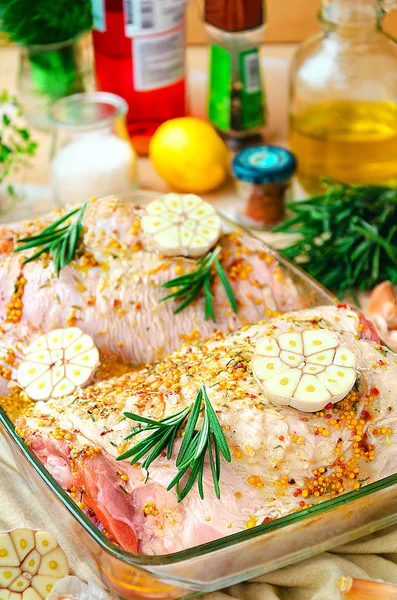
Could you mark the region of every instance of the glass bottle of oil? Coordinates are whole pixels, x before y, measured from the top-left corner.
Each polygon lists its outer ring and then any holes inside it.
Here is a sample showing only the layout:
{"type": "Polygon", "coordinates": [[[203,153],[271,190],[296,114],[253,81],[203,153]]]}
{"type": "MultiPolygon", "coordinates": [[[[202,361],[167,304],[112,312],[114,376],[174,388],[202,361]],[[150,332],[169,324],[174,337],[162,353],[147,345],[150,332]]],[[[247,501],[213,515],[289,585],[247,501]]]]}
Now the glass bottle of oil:
{"type": "Polygon", "coordinates": [[[321,178],[325,176],[351,183],[383,183],[397,186],[397,42],[382,30],[382,20],[385,10],[381,0],[324,0],[320,15],[323,31],[303,43],[296,53],[291,67],[289,139],[291,148],[298,159],[298,179],[308,193],[316,193],[322,190],[321,178]]]}

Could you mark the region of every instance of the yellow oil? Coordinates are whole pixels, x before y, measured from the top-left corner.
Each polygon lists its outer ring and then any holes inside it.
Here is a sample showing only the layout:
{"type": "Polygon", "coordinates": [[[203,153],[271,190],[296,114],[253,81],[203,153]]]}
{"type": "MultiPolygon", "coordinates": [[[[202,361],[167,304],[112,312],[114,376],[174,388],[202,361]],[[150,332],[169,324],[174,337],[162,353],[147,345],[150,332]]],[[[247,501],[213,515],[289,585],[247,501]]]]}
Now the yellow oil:
{"type": "Polygon", "coordinates": [[[323,176],[331,177],[349,183],[382,183],[390,185],[397,185],[397,105],[392,102],[383,103],[354,101],[335,101],[314,105],[303,112],[291,117],[289,135],[290,145],[298,160],[298,179],[308,193],[318,193],[322,188],[320,181],[323,176]]]}

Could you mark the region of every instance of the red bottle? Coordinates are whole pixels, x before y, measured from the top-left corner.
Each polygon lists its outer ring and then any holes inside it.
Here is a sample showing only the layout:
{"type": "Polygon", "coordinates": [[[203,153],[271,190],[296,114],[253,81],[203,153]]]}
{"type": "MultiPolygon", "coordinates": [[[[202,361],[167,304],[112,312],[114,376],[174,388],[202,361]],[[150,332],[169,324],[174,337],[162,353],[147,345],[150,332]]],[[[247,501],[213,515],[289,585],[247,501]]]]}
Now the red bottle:
{"type": "Polygon", "coordinates": [[[129,134],[136,149],[139,154],[147,154],[150,139],[158,126],[166,120],[185,115],[185,0],[93,0],[94,26],[93,34],[98,89],[118,94],[127,101],[129,108],[127,120],[129,134]]]}

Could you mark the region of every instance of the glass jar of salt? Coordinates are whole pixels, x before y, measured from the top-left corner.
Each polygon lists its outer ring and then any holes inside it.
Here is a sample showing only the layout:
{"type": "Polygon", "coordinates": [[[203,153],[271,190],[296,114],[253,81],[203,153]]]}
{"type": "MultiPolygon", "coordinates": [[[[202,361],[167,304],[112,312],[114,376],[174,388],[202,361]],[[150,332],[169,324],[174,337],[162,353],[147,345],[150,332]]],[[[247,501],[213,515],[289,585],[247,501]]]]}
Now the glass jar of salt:
{"type": "Polygon", "coordinates": [[[51,173],[52,188],[55,202],[59,205],[82,203],[93,197],[101,197],[126,192],[134,185],[136,170],[136,154],[129,140],[125,122],[127,104],[123,99],[113,94],[102,92],[94,92],[71,95],[60,100],[50,108],[50,118],[53,130],[51,173]]]}

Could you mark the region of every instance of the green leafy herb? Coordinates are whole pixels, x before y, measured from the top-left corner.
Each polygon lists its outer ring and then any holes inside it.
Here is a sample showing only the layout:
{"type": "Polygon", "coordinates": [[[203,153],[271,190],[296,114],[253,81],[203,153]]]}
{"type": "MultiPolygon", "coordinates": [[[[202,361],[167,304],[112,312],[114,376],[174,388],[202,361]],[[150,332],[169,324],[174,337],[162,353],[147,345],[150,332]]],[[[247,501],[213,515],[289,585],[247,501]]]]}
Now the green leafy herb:
{"type": "Polygon", "coordinates": [[[50,44],[68,41],[84,31],[90,30],[92,26],[92,11],[91,0],[76,0],[72,2],[68,0],[33,0],[7,0],[2,11],[2,28],[10,37],[13,41],[26,46],[41,44],[50,44]]]}
{"type": "Polygon", "coordinates": [[[184,425],[185,427],[184,437],[176,459],[178,473],[169,484],[167,491],[176,486],[178,501],[183,501],[197,480],[200,497],[204,498],[203,478],[205,459],[206,454],[209,459],[216,497],[220,497],[220,464],[221,454],[230,463],[231,455],[223,432],[215,412],[208,397],[204,384],[202,384],[194,403],[176,414],[159,421],[126,412],[125,416],[137,422],[146,424],[145,428],[135,428],[125,439],[130,439],[140,433],[151,431],[149,435],[119,456],[116,460],[123,460],[131,458],[131,465],[146,457],[141,467],[148,470],[151,464],[167,449],[167,459],[171,458],[176,435],[184,425]],[[203,411],[203,420],[200,431],[196,429],[199,416],[203,411]],[[181,490],[180,483],[186,474],[187,480],[181,490]]]}
{"type": "Polygon", "coordinates": [[[324,194],[302,201],[290,203],[288,207],[293,215],[272,231],[300,234],[300,238],[281,252],[288,258],[296,261],[311,275],[320,281],[323,285],[336,292],[340,298],[357,290],[372,289],[378,282],[389,279],[393,284],[397,283],[397,189],[375,185],[352,185],[326,180],[327,189],[324,194]]]}
{"type": "Polygon", "coordinates": [[[40,248],[40,250],[23,261],[23,265],[35,260],[45,252],[51,253],[53,259],[55,271],[58,277],[61,270],[73,260],[77,249],[82,231],[82,220],[87,206],[86,202],[82,207],[75,209],[68,213],[38,234],[18,240],[19,247],[13,250],[16,252],[23,251],[32,248],[40,248]],[[58,227],[73,217],[76,217],[69,223],[60,228],[58,227]]]}
{"type": "MultiPolygon", "coordinates": [[[[28,164],[28,158],[34,156],[37,147],[37,143],[31,140],[30,132],[20,124],[22,113],[22,109],[16,98],[5,91],[0,93],[0,184],[11,174],[15,173],[20,168],[28,164]]],[[[14,186],[8,185],[7,190],[11,197],[15,196],[14,186]]]]}
{"type": "Polygon", "coordinates": [[[205,318],[216,322],[213,303],[213,295],[211,291],[211,286],[214,274],[212,268],[214,266],[232,308],[236,314],[238,310],[238,306],[236,298],[218,257],[221,249],[219,245],[215,250],[198,259],[196,270],[171,280],[161,286],[167,289],[172,288],[179,288],[160,300],[163,301],[172,299],[181,301],[173,313],[178,313],[197,299],[200,293],[204,292],[205,308],[205,318]]]}

